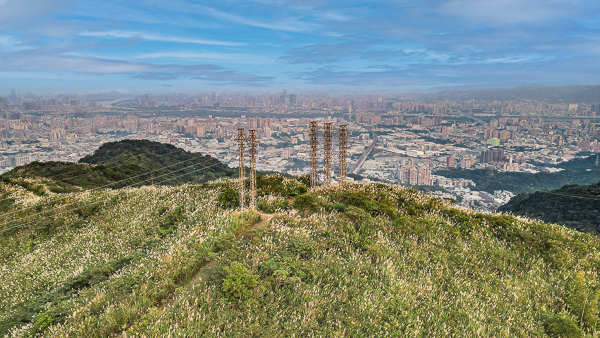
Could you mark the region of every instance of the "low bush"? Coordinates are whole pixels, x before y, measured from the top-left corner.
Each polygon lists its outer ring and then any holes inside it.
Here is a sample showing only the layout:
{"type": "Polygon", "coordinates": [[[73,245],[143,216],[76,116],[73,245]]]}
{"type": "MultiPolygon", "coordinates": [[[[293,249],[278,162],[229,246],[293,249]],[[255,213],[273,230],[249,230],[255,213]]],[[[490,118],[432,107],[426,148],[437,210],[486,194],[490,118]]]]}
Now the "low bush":
{"type": "Polygon", "coordinates": [[[228,266],[223,269],[225,276],[221,287],[223,294],[231,300],[235,299],[241,301],[252,294],[252,289],[257,286],[257,283],[259,276],[253,274],[242,264],[238,262],[233,262],[228,266]]]}

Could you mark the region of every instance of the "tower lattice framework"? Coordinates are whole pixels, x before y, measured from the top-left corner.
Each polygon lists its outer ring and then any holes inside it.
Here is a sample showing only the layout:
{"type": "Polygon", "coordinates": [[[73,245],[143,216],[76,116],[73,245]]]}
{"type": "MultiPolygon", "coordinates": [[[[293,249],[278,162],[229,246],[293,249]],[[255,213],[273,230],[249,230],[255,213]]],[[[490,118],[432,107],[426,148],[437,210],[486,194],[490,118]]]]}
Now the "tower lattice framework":
{"type": "Polygon", "coordinates": [[[317,187],[318,183],[318,174],[317,155],[318,133],[318,126],[317,121],[311,121],[310,124],[310,166],[311,170],[310,175],[310,184],[311,188],[317,187]]]}
{"type": "Polygon", "coordinates": [[[324,130],[324,181],[326,185],[331,185],[332,169],[332,123],[325,123],[324,130]]]}
{"type": "Polygon", "coordinates": [[[244,161],[245,145],[246,139],[243,128],[239,128],[238,131],[238,139],[237,137],[239,152],[239,185],[238,189],[239,195],[239,205],[241,209],[245,209],[245,168],[244,161]]]}
{"type": "Polygon", "coordinates": [[[250,206],[248,206],[252,209],[256,209],[256,199],[257,195],[256,184],[256,160],[257,146],[259,142],[256,138],[256,130],[249,130],[250,159],[251,167],[250,172],[251,176],[250,187],[250,206]]]}
{"type": "Polygon", "coordinates": [[[339,128],[339,138],[338,136],[339,142],[339,182],[343,184],[346,180],[347,172],[347,165],[346,161],[347,155],[347,148],[348,132],[347,125],[340,125],[339,128]]]}

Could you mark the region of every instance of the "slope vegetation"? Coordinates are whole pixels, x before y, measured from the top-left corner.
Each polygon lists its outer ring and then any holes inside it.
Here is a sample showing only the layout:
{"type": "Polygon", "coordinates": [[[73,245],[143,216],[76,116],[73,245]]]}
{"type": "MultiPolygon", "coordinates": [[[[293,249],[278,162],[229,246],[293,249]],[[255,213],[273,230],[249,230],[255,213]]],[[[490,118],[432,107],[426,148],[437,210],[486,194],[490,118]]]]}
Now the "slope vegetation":
{"type": "Polygon", "coordinates": [[[237,170],[229,168],[214,158],[196,153],[192,153],[168,144],[144,140],[124,140],[104,144],[92,154],[80,159],[78,163],[60,162],[34,162],[14,169],[0,177],[5,183],[16,184],[39,194],[44,194],[45,190],[38,186],[33,186],[27,183],[27,179],[45,179],[47,188],[52,192],[74,192],[86,189],[107,186],[111,188],[119,188],[136,184],[152,184],[154,177],[158,182],[163,181],[167,184],[202,183],[221,177],[231,177],[237,174],[237,170]],[[199,168],[207,168],[200,171],[199,168]]]}
{"type": "Polygon", "coordinates": [[[23,210],[13,214],[2,214],[0,228],[23,223],[20,218],[35,214],[47,217],[31,224],[0,233],[0,334],[11,336],[73,337],[142,336],[150,337],[283,336],[407,336],[411,337],[488,336],[592,337],[598,333],[600,239],[559,226],[509,216],[477,213],[448,205],[444,200],[432,199],[408,188],[378,184],[352,184],[306,191],[305,178],[291,179],[276,176],[259,178],[259,211],[241,211],[234,208],[237,200],[233,181],[223,180],[199,185],[159,186],[63,194],[69,198],[49,203],[56,195],[38,196],[13,185],[2,185],[3,193],[14,200],[7,210],[23,210]]]}
{"type": "Polygon", "coordinates": [[[600,184],[584,185],[566,185],[559,189],[550,191],[540,191],[533,193],[526,193],[515,196],[506,204],[500,207],[498,211],[508,212],[518,215],[525,216],[563,225],[580,231],[600,233],[600,184]]]}

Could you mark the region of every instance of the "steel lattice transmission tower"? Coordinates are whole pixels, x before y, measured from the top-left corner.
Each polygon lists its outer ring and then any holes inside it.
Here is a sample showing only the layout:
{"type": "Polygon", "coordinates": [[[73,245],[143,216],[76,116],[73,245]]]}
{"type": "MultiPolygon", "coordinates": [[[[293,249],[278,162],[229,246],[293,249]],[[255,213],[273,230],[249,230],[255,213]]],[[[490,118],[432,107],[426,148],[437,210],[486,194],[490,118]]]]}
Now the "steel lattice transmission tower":
{"type": "Polygon", "coordinates": [[[332,169],[332,123],[325,123],[324,130],[324,177],[324,181],[326,185],[331,185],[332,169]]]}
{"type": "Polygon", "coordinates": [[[310,124],[310,165],[311,169],[310,176],[310,187],[315,188],[318,184],[318,176],[317,155],[318,133],[318,126],[317,121],[311,121],[310,124]]]}
{"type": "Polygon", "coordinates": [[[238,141],[239,153],[239,191],[238,189],[239,195],[239,205],[241,209],[245,209],[245,172],[244,159],[245,145],[246,139],[244,133],[244,129],[239,127],[238,132],[238,138],[235,140],[238,141]]]}
{"type": "Polygon", "coordinates": [[[343,184],[346,180],[347,172],[347,166],[346,162],[347,154],[347,146],[348,134],[347,125],[340,125],[339,128],[339,182],[343,184]]]}
{"type": "Polygon", "coordinates": [[[250,208],[254,210],[256,207],[256,199],[257,195],[256,186],[256,161],[257,145],[259,142],[256,138],[256,130],[249,130],[250,157],[251,168],[250,171],[251,176],[250,189],[250,208]]]}

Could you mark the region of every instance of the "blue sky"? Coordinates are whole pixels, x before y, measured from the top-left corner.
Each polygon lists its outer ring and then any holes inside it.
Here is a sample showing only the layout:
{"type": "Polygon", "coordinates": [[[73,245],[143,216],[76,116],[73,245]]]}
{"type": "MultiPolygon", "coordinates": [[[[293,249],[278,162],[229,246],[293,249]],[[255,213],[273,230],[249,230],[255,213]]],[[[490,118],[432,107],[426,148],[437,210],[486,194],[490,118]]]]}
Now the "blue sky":
{"type": "Polygon", "coordinates": [[[600,79],[600,1],[556,0],[504,0],[342,1],[228,0],[214,1],[154,0],[150,1],[78,0],[0,0],[0,95],[5,95],[12,87],[21,92],[85,92],[120,90],[133,93],[217,91],[224,92],[266,92],[285,88],[289,91],[390,92],[516,86],[520,85],[599,84],[600,79]]]}

